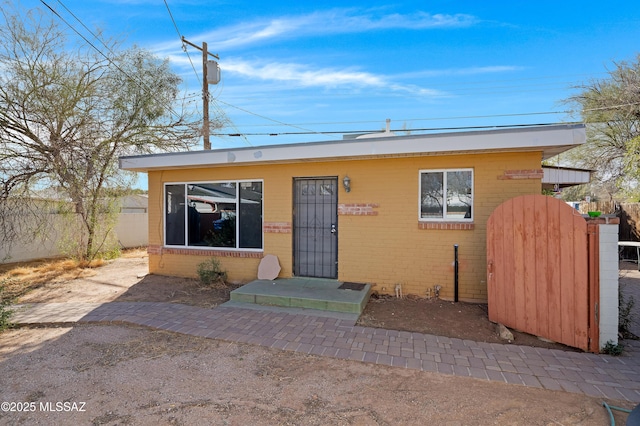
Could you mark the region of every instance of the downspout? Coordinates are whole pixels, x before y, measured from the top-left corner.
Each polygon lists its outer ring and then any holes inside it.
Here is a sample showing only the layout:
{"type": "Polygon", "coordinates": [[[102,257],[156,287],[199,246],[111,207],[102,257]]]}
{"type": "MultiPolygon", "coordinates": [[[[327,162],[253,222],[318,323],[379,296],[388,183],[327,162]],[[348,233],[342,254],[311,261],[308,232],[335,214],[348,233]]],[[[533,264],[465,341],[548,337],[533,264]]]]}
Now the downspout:
{"type": "Polygon", "coordinates": [[[459,294],[459,273],[458,250],[458,244],[455,244],[454,247],[454,302],[458,302],[459,294]]]}

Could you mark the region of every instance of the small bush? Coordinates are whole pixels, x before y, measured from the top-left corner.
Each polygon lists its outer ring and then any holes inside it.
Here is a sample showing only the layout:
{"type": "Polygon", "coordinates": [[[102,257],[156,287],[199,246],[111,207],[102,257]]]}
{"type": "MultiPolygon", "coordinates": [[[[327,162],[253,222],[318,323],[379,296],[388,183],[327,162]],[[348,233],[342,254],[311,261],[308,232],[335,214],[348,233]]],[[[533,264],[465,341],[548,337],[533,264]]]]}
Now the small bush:
{"type": "Polygon", "coordinates": [[[197,272],[201,282],[206,285],[210,285],[217,282],[225,282],[227,275],[227,273],[221,269],[220,263],[216,258],[212,258],[207,261],[200,263],[198,266],[197,272]]]}
{"type": "Polygon", "coordinates": [[[635,301],[632,295],[628,297],[629,298],[624,297],[621,287],[619,287],[619,319],[618,328],[619,332],[624,338],[628,338],[632,336],[630,329],[632,323],[634,319],[633,309],[635,305],[635,301]]]}
{"type": "Polygon", "coordinates": [[[121,257],[122,253],[120,247],[116,246],[109,250],[98,253],[97,257],[102,259],[105,260],[113,260],[118,258],[121,257]]]}
{"type": "Polygon", "coordinates": [[[2,280],[0,283],[0,332],[12,326],[12,324],[9,320],[14,311],[9,310],[8,307],[10,304],[10,300],[3,295],[4,289],[4,285],[7,280],[2,280]]]}
{"type": "Polygon", "coordinates": [[[614,356],[618,356],[622,354],[624,347],[622,344],[614,344],[613,341],[609,340],[602,349],[601,351],[602,353],[614,356]]]}

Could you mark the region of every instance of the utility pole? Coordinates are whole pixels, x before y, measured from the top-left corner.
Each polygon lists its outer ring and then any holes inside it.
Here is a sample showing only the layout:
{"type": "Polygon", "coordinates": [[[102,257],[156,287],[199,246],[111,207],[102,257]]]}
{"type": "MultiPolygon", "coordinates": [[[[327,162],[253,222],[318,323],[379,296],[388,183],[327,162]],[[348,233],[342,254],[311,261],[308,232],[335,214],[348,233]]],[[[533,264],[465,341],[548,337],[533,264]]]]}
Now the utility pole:
{"type": "Polygon", "coordinates": [[[203,146],[206,151],[211,149],[210,139],[209,116],[209,95],[207,75],[207,52],[207,43],[203,41],[202,46],[203,77],[203,146]]]}
{"type": "Polygon", "coordinates": [[[216,62],[207,60],[210,55],[219,61],[219,57],[216,55],[208,52],[207,43],[205,42],[202,43],[202,48],[190,42],[183,36],[182,39],[183,43],[187,44],[202,52],[203,78],[203,126],[202,130],[203,140],[203,146],[205,150],[211,150],[209,120],[209,93],[208,86],[210,82],[208,75],[208,65],[211,61],[215,64],[215,69],[218,74],[211,79],[212,84],[217,84],[219,80],[219,70],[216,62]]]}

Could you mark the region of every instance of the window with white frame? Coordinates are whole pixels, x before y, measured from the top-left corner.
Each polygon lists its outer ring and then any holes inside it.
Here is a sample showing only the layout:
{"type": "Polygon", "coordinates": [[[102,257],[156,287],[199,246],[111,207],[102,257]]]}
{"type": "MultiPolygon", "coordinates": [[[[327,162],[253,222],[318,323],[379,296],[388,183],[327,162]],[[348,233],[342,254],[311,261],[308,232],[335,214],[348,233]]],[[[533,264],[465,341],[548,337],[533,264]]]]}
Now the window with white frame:
{"type": "Polygon", "coordinates": [[[420,192],[419,219],[426,221],[430,220],[453,221],[473,221],[473,169],[453,169],[451,170],[420,170],[420,192]]]}
{"type": "Polygon", "coordinates": [[[263,181],[225,181],[221,182],[177,183],[165,184],[165,246],[205,247],[239,249],[262,249],[263,245],[262,223],[263,203],[263,181]]]}

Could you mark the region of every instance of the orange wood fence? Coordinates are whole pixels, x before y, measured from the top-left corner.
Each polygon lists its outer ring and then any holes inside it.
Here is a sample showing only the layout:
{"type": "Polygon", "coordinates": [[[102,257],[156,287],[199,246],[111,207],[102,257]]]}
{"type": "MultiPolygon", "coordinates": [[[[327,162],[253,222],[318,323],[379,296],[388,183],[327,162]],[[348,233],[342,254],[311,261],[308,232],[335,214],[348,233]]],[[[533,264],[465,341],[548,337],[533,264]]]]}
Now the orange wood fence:
{"type": "Polygon", "coordinates": [[[589,243],[587,222],[577,211],[561,201],[548,196],[538,195],[528,195],[514,198],[500,205],[490,216],[487,226],[487,262],[489,319],[511,328],[585,350],[598,351],[597,325],[593,317],[598,295],[597,263],[589,259],[589,243]]]}

